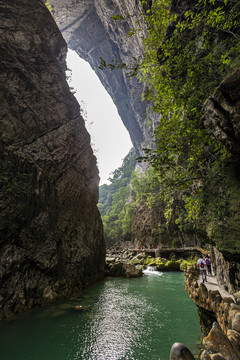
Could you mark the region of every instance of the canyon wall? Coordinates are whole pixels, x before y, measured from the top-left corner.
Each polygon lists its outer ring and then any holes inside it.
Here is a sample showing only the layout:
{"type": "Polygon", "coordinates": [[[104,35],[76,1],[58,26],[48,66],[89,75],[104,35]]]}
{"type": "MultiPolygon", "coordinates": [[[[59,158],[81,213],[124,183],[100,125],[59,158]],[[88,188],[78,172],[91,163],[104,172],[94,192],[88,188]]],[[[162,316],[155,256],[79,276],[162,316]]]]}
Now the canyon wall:
{"type": "Polygon", "coordinates": [[[217,276],[219,284],[232,294],[240,289],[240,244],[239,240],[240,226],[240,175],[239,168],[240,162],[239,158],[240,150],[240,69],[238,69],[224,79],[205,103],[204,108],[205,112],[203,120],[207,131],[217,139],[224,143],[230,154],[227,166],[221,169],[221,174],[214,180],[209,183],[208,199],[206,204],[207,212],[206,231],[211,243],[216,246],[211,252],[214,266],[214,270],[217,276]]]}
{"type": "Polygon", "coordinates": [[[132,227],[132,240],[138,247],[145,246],[159,246],[163,248],[188,247],[201,246],[201,240],[194,230],[192,224],[188,223],[178,224],[178,218],[181,209],[183,213],[183,206],[178,204],[178,213],[174,212],[168,224],[164,214],[166,210],[163,201],[158,200],[153,204],[149,205],[146,199],[142,199],[134,209],[132,227]]]}
{"type": "Polygon", "coordinates": [[[101,219],[97,208],[99,180],[95,157],[90,146],[90,138],[85,128],[84,120],[80,115],[78,103],[68,88],[65,74],[66,66],[65,61],[67,46],[52,17],[42,1],[38,0],[0,0],[0,10],[1,23],[0,34],[1,42],[0,53],[1,57],[0,74],[0,132],[1,136],[0,145],[1,158],[0,173],[0,318],[8,317],[15,313],[27,310],[37,305],[45,304],[70,295],[103,276],[105,256],[105,246],[101,219]]]}
{"type": "Polygon", "coordinates": [[[142,100],[143,85],[138,81],[136,77],[128,78],[125,69],[113,70],[108,69],[102,70],[99,69],[100,61],[100,56],[108,63],[116,62],[125,63],[131,66],[134,62],[134,57],[137,58],[142,55],[143,49],[141,36],[146,36],[146,25],[141,14],[143,10],[139,1],[117,0],[104,0],[98,1],[90,0],[86,1],[76,0],[67,2],[64,0],[50,0],[49,2],[52,8],[52,13],[69,47],[74,50],[84,59],[89,62],[91,66],[112,98],[118,110],[120,116],[125,126],[129,133],[135,149],[139,153],[141,153],[142,145],[151,141],[151,136],[157,120],[152,115],[151,124],[146,125],[149,120],[147,114],[148,104],[142,100]],[[133,29],[140,29],[137,36],[128,36],[129,32],[133,29]],[[127,19],[125,20],[112,20],[113,15],[118,15],[127,19]],[[136,22],[140,19],[140,23],[136,22]]]}

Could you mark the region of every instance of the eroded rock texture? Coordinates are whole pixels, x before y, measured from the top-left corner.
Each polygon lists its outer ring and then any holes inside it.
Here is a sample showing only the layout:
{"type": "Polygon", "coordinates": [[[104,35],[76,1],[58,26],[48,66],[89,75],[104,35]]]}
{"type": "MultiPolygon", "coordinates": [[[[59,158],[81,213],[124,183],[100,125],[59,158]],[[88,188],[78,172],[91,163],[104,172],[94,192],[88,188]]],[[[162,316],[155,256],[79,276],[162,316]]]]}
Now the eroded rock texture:
{"type": "Polygon", "coordinates": [[[215,273],[216,274],[218,282],[227,291],[231,294],[235,293],[239,291],[240,285],[240,268],[239,259],[238,262],[231,261],[227,261],[224,257],[222,253],[218,251],[214,246],[211,251],[211,257],[213,261],[214,274],[215,273]]]}
{"type": "Polygon", "coordinates": [[[205,310],[214,316],[217,322],[213,323],[211,330],[207,336],[203,340],[203,344],[205,349],[201,355],[200,360],[207,360],[216,359],[223,360],[238,360],[240,357],[240,305],[238,293],[231,297],[222,295],[219,290],[211,289],[211,279],[208,287],[203,283],[199,283],[198,279],[199,277],[199,270],[196,265],[185,272],[185,279],[186,289],[189,295],[196,304],[201,308],[205,310]]]}
{"type": "Polygon", "coordinates": [[[145,142],[150,141],[151,136],[154,126],[153,115],[151,125],[146,126],[147,121],[147,116],[146,109],[148,105],[142,101],[143,86],[138,81],[135,77],[128,79],[125,70],[112,70],[107,69],[103,71],[99,69],[100,61],[100,56],[109,64],[112,60],[122,62],[131,66],[134,62],[134,58],[141,56],[143,49],[141,36],[146,33],[146,25],[140,15],[143,10],[139,1],[117,0],[104,0],[98,1],[90,0],[86,1],[76,0],[72,1],[58,0],[49,0],[52,7],[52,13],[69,47],[74,50],[83,58],[88,61],[97,74],[104,86],[110,94],[129,133],[136,151],[141,151],[141,146],[145,142]],[[137,36],[128,37],[131,28],[140,29],[137,36]],[[126,20],[113,21],[111,17],[115,15],[120,15],[127,18],[126,20]],[[140,19],[140,23],[136,22],[140,19]]]}
{"type": "Polygon", "coordinates": [[[227,165],[221,169],[221,176],[214,180],[209,184],[209,191],[207,207],[208,211],[206,225],[206,229],[209,237],[216,246],[220,252],[215,249],[212,252],[212,256],[214,268],[219,284],[231,293],[238,291],[240,284],[240,248],[239,244],[240,220],[240,174],[239,170],[240,140],[240,69],[238,69],[225,78],[205,103],[204,108],[205,113],[203,118],[204,124],[208,132],[223,143],[231,154],[227,165]]]}
{"type": "Polygon", "coordinates": [[[65,77],[65,59],[67,47],[53,19],[41,0],[0,0],[0,37],[1,41],[0,54],[1,58],[0,73],[0,131],[1,135],[0,146],[1,158],[0,171],[0,208],[0,318],[26,310],[36,305],[47,303],[71,294],[103,276],[105,248],[103,237],[101,220],[96,206],[98,198],[98,172],[95,159],[90,144],[90,139],[79,111],[79,105],[69,90],[65,77]]]}
{"type": "Polygon", "coordinates": [[[163,243],[167,243],[166,234],[166,228],[164,215],[163,210],[160,206],[152,206],[150,209],[145,199],[142,199],[136,207],[135,207],[133,215],[132,232],[132,240],[137,247],[153,245],[158,245],[163,243]],[[164,234],[164,238],[162,238],[161,234],[164,234]]]}
{"type": "Polygon", "coordinates": [[[205,108],[204,125],[213,136],[224,143],[224,144],[232,154],[239,158],[240,150],[240,69],[238,69],[224,79],[211,97],[209,97],[205,104],[205,108]]]}
{"type": "Polygon", "coordinates": [[[160,200],[156,203],[151,205],[151,207],[148,206],[146,199],[142,199],[136,207],[135,207],[133,215],[132,232],[132,240],[137,247],[146,246],[156,246],[172,248],[173,247],[190,247],[198,245],[200,242],[196,234],[193,230],[182,227],[181,231],[176,223],[177,215],[173,215],[170,222],[167,225],[167,221],[164,215],[165,210],[164,203],[160,200]]]}

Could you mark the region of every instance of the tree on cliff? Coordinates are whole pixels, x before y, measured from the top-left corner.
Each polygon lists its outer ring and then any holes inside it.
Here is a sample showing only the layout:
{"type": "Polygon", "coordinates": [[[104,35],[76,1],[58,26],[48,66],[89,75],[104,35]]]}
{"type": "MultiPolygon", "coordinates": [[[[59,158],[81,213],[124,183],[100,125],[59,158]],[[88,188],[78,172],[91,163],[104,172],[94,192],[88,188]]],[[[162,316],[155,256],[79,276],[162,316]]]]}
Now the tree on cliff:
{"type": "MultiPolygon", "coordinates": [[[[203,125],[202,119],[204,102],[225,76],[240,65],[240,2],[233,0],[195,0],[191,2],[177,2],[169,0],[155,0],[150,8],[148,1],[141,1],[145,10],[143,14],[148,26],[149,36],[143,40],[145,49],[143,58],[134,60],[133,66],[117,62],[110,64],[104,63],[103,58],[100,67],[109,67],[110,69],[125,68],[130,76],[137,75],[145,84],[146,91],[143,98],[152,102],[153,110],[161,114],[160,123],[154,134],[154,147],[144,149],[145,155],[139,158],[140,161],[145,161],[151,164],[159,181],[159,195],[169,205],[166,209],[166,215],[171,215],[171,206],[173,197],[179,196],[185,201],[186,216],[197,224],[196,218],[206,209],[207,187],[216,179],[221,178],[224,166],[231,155],[219,141],[208,134],[203,125]]],[[[124,17],[117,15],[114,19],[125,21],[124,17]]],[[[132,29],[130,35],[134,35],[137,30],[132,29]]],[[[134,16],[133,13],[126,16],[134,16]]]]}
{"type": "MultiPolygon", "coordinates": [[[[203,125],[202,119],[204,102],[229,72],[239,66],[240,44],[240,3],[236,1],[195,0],[189,5],[176,5],[174,1],[165,0],[154,2],[153,6],[147,12],[146,18],[148,25],[149,37],[144,40],[145,52],[139,68],[139,76],[146,85],[147,89],[144,98],[152,101],[154,111],[161,114],[160,123],[154,134],[154,147],[144,149],[146,154],[139,159],[149,162],[155,170],[160,184],[159,194],[168,205],[166,215],[171,211],[172,198],[180,197],[185,201],[186,216],[197,224],[198,216],[205,211],[208,193],[207,189],[215,179],[222,180],[222,174],[225,165],[231,155],[221,142],[209,135],[203,125]]],[[[219,201],[214,205],[219,208],[219,201]]]]}

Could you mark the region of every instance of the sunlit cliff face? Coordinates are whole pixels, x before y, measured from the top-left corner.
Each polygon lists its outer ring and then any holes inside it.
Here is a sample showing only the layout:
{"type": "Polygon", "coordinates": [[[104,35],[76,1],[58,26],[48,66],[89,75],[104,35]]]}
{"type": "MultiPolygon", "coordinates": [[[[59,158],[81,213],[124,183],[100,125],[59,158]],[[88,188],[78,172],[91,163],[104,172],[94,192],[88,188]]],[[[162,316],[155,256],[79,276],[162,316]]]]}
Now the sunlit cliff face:
{"type": "Polygon", "coordinates": [[[112,98],[117,108],[123,122],[129,133],[135,149],[140,152],[144,142],[150,142],[152,129],[148,129],[146,125],[146,108],[149,106],[142,99],[143,86],[138,81],[135,77],[128,79],[126,75],[126,71],[122,69],[112,71],[108,69],[104,70],[99,70],[100,60],[100,56],[109,64],[113,60],[132,65],[133,61],[133,57],[138,58],[143,52],[142,42],[141,38],[146,31],[146,24],[142,21],[139,25],[135,22],[141,18],[142,9],[140,2],[123,0],[125,1],[114,0],[110,2],[105,0],[101,1],[76,1],[71,4],[61,0],[50,0],[53,15],[69,47],[74,50],[83,58],[88,61],[97,74],[112,98]],[[127,17],[127,21],[113,21],[112,17],[117,14],[127,17]],[[131,37],[127,36],[132,28],[142,28],[136,35],[131,37]]]}

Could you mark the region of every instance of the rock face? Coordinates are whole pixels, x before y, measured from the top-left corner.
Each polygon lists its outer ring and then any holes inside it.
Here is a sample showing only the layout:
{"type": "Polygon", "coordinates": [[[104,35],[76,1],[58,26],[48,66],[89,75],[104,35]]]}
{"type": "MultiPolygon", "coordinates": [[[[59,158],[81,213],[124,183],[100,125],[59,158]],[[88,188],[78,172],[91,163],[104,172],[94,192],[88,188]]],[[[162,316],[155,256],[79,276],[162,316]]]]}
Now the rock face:
{"type": "Polygon", "coordinates": [[[176,217],[173,215],[170,222],[167,225],[167,221],[164,215],[164,211],[165,211],[163,202],[158,201],[158,203],[152,204],[150,208],[147,203],[146,199],[142,199],[137,205],[134,210],[132,228],[132,241],[135,243],[136,247],[147,246],[151,245],[152,246],[169,247],[167,248],[176,247],[193,247],[199,245],[200,243],[197,236],[192,229],[189,229],[182,227],[181,231],[176,223],[176,217]]]}
{"type": "Polygon", "coordinates": [[[170,360],[194,360],[194,356],[192,355],[190,351],[184,344],[180,343],[174,343],[171,349],[170,356],[170,360]]]}
{"type": "Polygon", "coordinates": [[[0,144],[1,159],[0,170],[0,248],[0,319],[28,309],[36,305],[44,304],[69,295],[103,276],[105,251],[101,219],[96,205],[98,200],[98,172],[95,159],[90,144],[90,139],[79,111],[79,106],[67,85],[65,74],[66,67],[65,60],[67,46],[49,12],[42,1],[34,0],[0,0],[1,17],[0,78],[1,115],[0,130],[1,137],[0,144]]]}
{"type": "Polygon", "coordinates": [[[213,266],[215,275],[216,274],[218,282],[227,291],[231,294],[233,294],[239,291],[240,285],[240,264],[236,262],[231,261],[231,262],[226,260],[221,252],[219,252],[214,246],[211,251],[211,256],[213,260],[213,266]]]}
{"type": "Polygon", "coordinates": [[[240,282],[240,248],[239,244],[240,216],[239,208],[240,204],[240,179],[239,166],[240,142],[240,69],[238,69],[224,79],[205,103],[204,108],[204,116],[203,120],[207,131],[224,144],[231,154],[231,158],[227,166],[222,171],[221,178],[209,185],[210,189],[209,193],[207,206],[208,210],[206,228],[208,236],[219,250],[213,249],[212,254],[214,268],[218,281],[228,292],[233,293],[239,290],[240,282]],[[214,209],[221,209],[218,215],[214,209]]]}
{"type": "Polygon", "coordinates": [[[133,57],[137,58],[142,55],[143,49],[141,36],[146,33],[146,23],[142,20],[137,24],[143,10],[140,1],[116,0],[106,0],[96,1],[92,0],[84,1],[78,0],[74,1],[56,0],[49,0],[52,7],[52,13],[69,47],[74,50],[83,58],[88,61],[111,96],[126,127],[129,133],[136,151],[140,152],[144,142],[149,142],[153,131],[155,121],[152,121],[151,126],[146,126],[147,121],[146,103],[142,102],[142,98],[143,87],[135,77],[128,79],[124,69],[111,71],[109,68],[103,71],[99,69],[100,61],[100,56],[108,63],[117,61],[125,63],[131,66],[134,61],[133,57]],[[142,29],[137,36],[128,37],[131,28],[135,28],[142,29]],[[128,19],[121,21],[113,21],[111,17],[115,15],[120,15],[128,19]]]}
{"type": "Polygon", "coordinates": [[[133,278],[137,277],[141,277],[143,274],[142,269],[139,269],[137,268],[132,264],[121,262],[118,262],[111,264],[109,267],[107,275],[109,276],[118,277],[133,278]]]}
{"type": "Polygon", "coordinates": [[[209,97],[204,106],[205,108],[204,125],[213,136],[225,144],[229,151],[237,157],[239,157],[240,151],[240,69],[237,69],[225,79],[222,82],[211,97],[209,97]]]}
{"type": "Polygon", "coordinates": [[[132,240],[136,245],[136,247],[147,246],[151,244],[152,246],[160,244],[162,245],[168,241],[166,237],[166,222],[163,211],[160,207],[155,206],[149,207],[143,198],[137,205],[134,210],[132,228],[132,240]],[[163,235],[163,239],[161,236],[161,231],[163,235]]]}
{"type": "Polygon", "coordinates": [[[217,322],[214,323],[210,332],[203,340],[203,344],[205,349],[200,358],[202,360],[209,360],[213,359],[226,360],[236,360],[240,358],[240,305],[238,296],[234,297],[228,297],[222,296],[218,290],[214,290],[205,286],[205,284],[198,282],[199,274],[199,270],[196,265],[185,272],[185,279],[186,289],[191,298],[198,306],[214,315],[217,322]]]}

